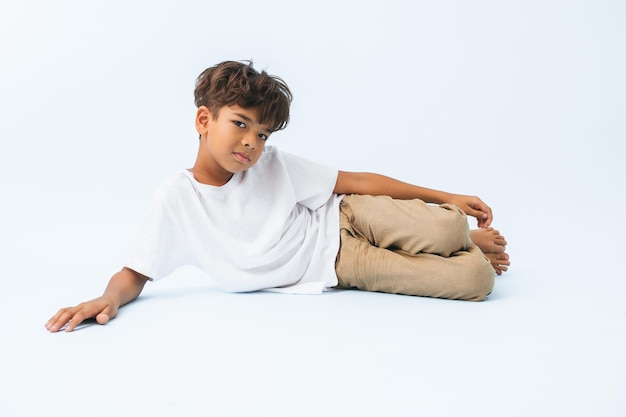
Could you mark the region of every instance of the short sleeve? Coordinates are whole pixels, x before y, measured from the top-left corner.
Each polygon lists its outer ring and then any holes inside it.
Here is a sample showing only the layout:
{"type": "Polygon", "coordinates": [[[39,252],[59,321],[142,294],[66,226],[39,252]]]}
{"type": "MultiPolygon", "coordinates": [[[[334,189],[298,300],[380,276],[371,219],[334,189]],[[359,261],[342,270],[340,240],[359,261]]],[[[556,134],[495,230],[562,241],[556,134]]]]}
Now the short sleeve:
{"type": "Polygon", "coordinates": [[[326,203],[329,199],[334,190],[336,184],[338,173],[337,169],[326,165],[311,161],[301,157],[285,152],[281,151],[279,155],[286,169],[294,190],[297,202],[306,207],[312,210],[316,210],[326,203]]]}
{"type": "Polygon", "coordinates": [[[189,252],[180,221],[180,216],[175,215],[181,204],[177,201],[176,194],[171,184],[165,184],[156,194],[135,242],[126,261],[125,266],[153,280],[158,280],[170,274],[180,267],[189,263],[189,252]]]}

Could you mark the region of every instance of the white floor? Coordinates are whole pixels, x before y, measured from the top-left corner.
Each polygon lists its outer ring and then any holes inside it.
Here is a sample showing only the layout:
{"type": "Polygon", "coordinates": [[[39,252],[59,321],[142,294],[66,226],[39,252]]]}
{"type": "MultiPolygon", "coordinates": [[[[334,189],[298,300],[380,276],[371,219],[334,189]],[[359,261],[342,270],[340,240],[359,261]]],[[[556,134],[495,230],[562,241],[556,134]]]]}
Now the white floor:
{"type": "Polygon", "coordinates": [[[7,323],[2,352],[3,415],[30,415],[45,411],[46,415],[286,415],[449,415],[525,415],[619,416],[626,408],[623,392],[626,387],[624,281],[619,271],[577,260],[586,250],[581,246],[579,255],[566,257],[563,250],[550,250],[551,259],[535,256],[536,248],[511,245],[511,254],[516,263],[509,273],[497,279],[495,291],[486,303],[471,303],[346,291],[316,296],[291,296],[268,293],[230,294],[219,291],[193,270],[183,270],[164,282],[148,286],[140,300],[123,309],[119,317],[104,327],[91,325],[70,334],[47,334],[42,322],[57,308],[100,293],[104,271],[84,268],[70,271],[63,265],[22,258],[3,279],[3,310],[7,323]]]}
{"type": "Polygon", "coordinates": [[[255,2],[244,2],[235,19],[227,3],[152,1],[150,10],[134,5],[85,5],[81,2],[25,2],[7,7],[0,29],[0,61],[0,260],[0,314],[6,322],[0,353],[0,416],[95,416],[115,415],[198,416],[418,416],[626,416],[626,277],[622,268],[626,182],[623,141],[626,137],[626,61],[623,5],[617,1],[563,2],[448,2],[444,5],[395,1],[354,9],[341,2],[282,5],[276,0],[271,14],[255,2]],[[57,309],[98,295],[120,265],[155,188],[170,173],[193,162],[196,142],[191,95],[194,77],[206,66],[228,59],[254,58],[259,66],[284,77],[295,93],[291,126],[271,139],[277,146],[346,170],[376,171],[422,185],[481,196],[495,210],[495,224],[508,239],[512,270],[497,279],[494,292],[485,303],[472,303],[349,291],[313,296],[292,296],[269,293],[229,294],[216,289],[209,278],[192,269],[182,269],[163,282],[148,285],[139,300],[121,310],[119,317],[105,326],[88,325],[73,333],[48,334],[42,325],[57,309]]]}

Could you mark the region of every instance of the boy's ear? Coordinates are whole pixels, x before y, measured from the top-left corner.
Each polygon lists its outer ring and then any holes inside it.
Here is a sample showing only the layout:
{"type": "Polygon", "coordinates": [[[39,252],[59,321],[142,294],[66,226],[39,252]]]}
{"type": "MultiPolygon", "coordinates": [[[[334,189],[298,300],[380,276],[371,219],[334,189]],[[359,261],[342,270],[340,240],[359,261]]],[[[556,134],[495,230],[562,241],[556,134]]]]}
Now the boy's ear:
{"type": "Polygon", "coordinates": [[[196,131],[201,135],[207,134],[206,133],[208,126],[212,119],[212,114],[209,109],[205,106],[200,106],[197,110],[195,121],[196,131]]]}

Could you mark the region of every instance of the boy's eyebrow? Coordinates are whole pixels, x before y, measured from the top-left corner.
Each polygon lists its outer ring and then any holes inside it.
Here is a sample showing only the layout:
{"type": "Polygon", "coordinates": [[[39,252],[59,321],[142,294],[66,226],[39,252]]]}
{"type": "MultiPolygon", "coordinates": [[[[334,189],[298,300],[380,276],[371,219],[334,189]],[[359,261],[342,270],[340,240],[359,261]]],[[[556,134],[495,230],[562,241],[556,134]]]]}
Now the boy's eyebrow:
{"type": "MultiPolygon", "coordinates": [[[[244,114],[235,112],[234,114],[239,117],[243,119],[245,121],[249,123],[256,123],[254,120],[244,114]]],[[[263,127],[263,130],[267,133],[271,134],[272,132],[273,131],[266,127],[263,127]]]]}

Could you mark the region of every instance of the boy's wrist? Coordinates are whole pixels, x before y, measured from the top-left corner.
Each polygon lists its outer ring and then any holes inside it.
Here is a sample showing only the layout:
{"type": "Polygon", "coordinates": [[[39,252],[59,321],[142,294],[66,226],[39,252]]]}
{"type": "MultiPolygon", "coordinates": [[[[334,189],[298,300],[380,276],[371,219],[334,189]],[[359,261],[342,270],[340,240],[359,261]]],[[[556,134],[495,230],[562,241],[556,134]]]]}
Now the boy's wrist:
{"type": "Polygon", "coordinates": [[[433,190],[432,198],[428,202],[436,204],[441,204],[450,203],[453,199],[453,194],[447,192],[441,191],[433,190]]]}

